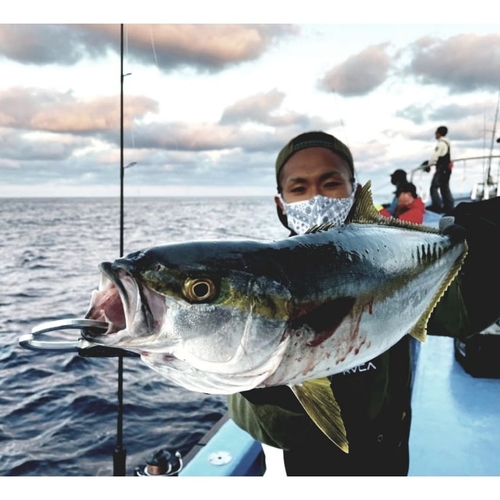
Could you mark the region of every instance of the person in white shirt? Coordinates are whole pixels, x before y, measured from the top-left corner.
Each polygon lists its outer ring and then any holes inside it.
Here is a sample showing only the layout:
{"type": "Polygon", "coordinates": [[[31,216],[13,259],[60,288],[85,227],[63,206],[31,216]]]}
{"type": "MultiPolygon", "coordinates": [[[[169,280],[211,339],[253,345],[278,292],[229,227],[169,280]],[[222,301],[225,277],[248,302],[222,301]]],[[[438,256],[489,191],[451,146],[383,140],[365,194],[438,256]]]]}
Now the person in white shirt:
{"type": "Polygon", "coordinates": [[[430,188],[431,205],[429,210],[439,213],[449,214],[454,207],[454,200],[449,186],[450,178],[452,172],[451,151],[450,141],[446,136],[449,129],[445,126],[441,126],[436,129],[435,135],[437,142],[434,152],[429,161],[424,162],[422,166],[426,172],[430,172],[430,167],[435,165],[435,171],[430,188]]]}

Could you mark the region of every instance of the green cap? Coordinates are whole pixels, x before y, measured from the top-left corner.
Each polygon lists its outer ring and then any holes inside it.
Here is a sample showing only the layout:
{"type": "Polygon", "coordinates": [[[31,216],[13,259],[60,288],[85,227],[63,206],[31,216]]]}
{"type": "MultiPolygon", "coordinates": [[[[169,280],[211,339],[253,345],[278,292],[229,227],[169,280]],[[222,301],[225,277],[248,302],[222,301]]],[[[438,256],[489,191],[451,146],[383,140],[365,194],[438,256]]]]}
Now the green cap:
{"type": "Polygon", "coordinates": [[[354,178],[354,165],[352,155],[348,147],[338,139],[331,135],[321,131],[313,131],[301,134],[294,138],[281,150],[276,159],[276,178],[279,186],[279,174],[281,170],[290,157],[297,152],[307,148],[316,147],[323,147],[331,150],[343,158],[346,162],[354,178]]]}

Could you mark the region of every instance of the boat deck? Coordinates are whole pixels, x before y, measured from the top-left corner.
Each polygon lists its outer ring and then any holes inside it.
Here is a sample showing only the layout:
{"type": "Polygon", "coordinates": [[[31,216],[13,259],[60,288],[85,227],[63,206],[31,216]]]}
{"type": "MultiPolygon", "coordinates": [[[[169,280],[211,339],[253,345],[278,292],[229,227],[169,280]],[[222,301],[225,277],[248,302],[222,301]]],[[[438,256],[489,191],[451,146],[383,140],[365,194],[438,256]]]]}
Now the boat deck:
{"type": "Polygon", "coordinates": [[[413,416],[410,440],[410,467],[409,474],[413,476],[500,476],[500,439],[499,435],[500,423],[500,379],[474,377],[468,374],[454,358],[453,340],[445,337],[428,337],[428,342],[419,346],[420,353],[415,374],[415,383],[413,391],[413,416]]]}

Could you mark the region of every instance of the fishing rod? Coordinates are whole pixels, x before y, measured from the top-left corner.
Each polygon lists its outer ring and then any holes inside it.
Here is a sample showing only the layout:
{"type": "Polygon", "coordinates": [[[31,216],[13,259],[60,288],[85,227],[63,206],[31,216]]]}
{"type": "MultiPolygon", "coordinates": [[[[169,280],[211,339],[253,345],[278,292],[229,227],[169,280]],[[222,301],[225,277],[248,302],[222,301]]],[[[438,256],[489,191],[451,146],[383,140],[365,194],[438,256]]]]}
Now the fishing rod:
{"type": "MultiPolygon", "coordinates": [[[[123,355],[118,355],[118,386],[117,391],[118,403],[117,426],[117,434],[116,445],[113,454],[113,476],[126,476],[126,450],[123,446],[123,355]]],[[[124,169],[123,122],[123,84],[125,76],[123,72],[123,50],[124,46],[123,41],[124,26],[122,23],[120,26],[120,250],[119,257],[123,256],[124,248],[124,169]]]]}
{"type": "MultiPolygon", "coordinates": [[[[137,164],[135,161],[124,166],[124,94],[123,90],[124,78],[132,73],[124,73],[123,65],[124,59],[124,26],[122,23],[120,26],[120,244],[119,257],[123,257],[124,251],[124,170],[137,164]]],[[[123,351],[118,351],[118,384],[117,393],[118,403],[117,426],[117,434],[116,445],[113,454],[113,476],[126,476],[126,450],[123,445],[123,357],[129,354],[123,351]]]]}

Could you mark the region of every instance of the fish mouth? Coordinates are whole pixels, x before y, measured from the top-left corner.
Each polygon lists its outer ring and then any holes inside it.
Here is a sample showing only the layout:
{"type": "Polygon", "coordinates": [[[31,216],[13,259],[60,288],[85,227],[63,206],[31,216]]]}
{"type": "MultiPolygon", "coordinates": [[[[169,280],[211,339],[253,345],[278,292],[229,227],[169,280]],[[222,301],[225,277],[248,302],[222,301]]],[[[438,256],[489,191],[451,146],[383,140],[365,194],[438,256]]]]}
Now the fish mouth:
{"type": "Polygon", "coordinates": [[[91,303],[84,318],[107,322],[109,326],[106,332],[91,330],[82,330],[83,338],[94,343],[107,346],[117,346],[126,341],[128,350],[134,350],[133,347],[140,346],[145,340],[157,335],[161,327],[158,318],[163,318],[166,307],[164,299],[161,295],[145,286],[133,276],[132,272],[117,263],[103,262],[98,266],[102,272],[98,290],[92,291],[91,303]]]}

